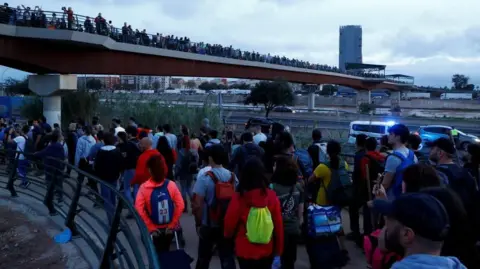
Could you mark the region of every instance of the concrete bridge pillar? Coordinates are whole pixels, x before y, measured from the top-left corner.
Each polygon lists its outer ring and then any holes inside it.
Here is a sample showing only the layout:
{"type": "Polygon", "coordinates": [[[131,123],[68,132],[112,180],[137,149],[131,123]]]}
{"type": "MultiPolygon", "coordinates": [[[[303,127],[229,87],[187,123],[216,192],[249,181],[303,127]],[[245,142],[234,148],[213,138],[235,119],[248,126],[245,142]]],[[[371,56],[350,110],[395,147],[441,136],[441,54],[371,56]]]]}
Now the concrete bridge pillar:
{"type": "Polygon", "coordinates": [[[371,91],[369,90],[357,90],[356,98],[357,108],[360,104],[365,103],[371,104],[371,91]]]}
{"type": "Polygon", "coordinates": [[[318,88],[315,90],[310,90],[308,96],[308,109],[309,111],[313,111],[315,108],[315,99],[316,97],[315,92],[317,89],[320,93],[322,91],[323,85],[318,85],[318,88]]]}
{"type": "Polygon", "coordinates": [[[390,98],[391,102],[391,108],[399,107],[401,98],[401,92],[399,91],[394,91],[396,92],[391,92],[390,98]]]}
{"type": "Polygon", "coordinates": [[[29,89],[35,93],[43,98],[43,113],[46,118],[48,123],[52,124],[57,123],[61,124],[61,95],[68,91],[77,90],[77,75],[30,75],[28,78],[29,85],[29,89]]]}

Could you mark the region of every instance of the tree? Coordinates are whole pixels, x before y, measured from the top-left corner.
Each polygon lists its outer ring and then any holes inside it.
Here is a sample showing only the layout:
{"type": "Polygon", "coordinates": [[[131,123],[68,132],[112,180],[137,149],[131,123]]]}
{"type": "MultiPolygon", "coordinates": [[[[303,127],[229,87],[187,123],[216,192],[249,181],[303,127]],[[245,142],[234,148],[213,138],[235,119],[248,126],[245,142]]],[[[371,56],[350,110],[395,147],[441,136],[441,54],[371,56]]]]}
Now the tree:
{"type": "Polygon", "coordinates": [[[208,92],[208,91],[216,89],[216,85],[217,84],[208,82],[204,82],[202,83],[197,87],[200,89],[208,92]]]}
{"type": "Polygon", "coordinates": [[[31,95],[33,92],[29,90],[28,83],[28,78],[25,78],[21,80],[16,79],[12,78],[7,78],[4,82],[2,86],[4,93],[9,96],[18,95],[31,95]]]}
{"type": "Polygon", "coordinates": [[[102,89],[103,87],[102,81],[98,79],[89,79],[86,83],[86,85],[87,89],[98,90],[102,89]]]}
{"type": "Polygon", "coordinates": [[[121,85],[121,89],[124,90],[136,90],[136,85],[134,84],[122,83],[124,84],[119,84],[121,85]]]}
{"type": "Polygon", "coordinates": [[[223,89],[228,89],[228,86],[223,84],[217,84],[213,83],[214,85],[213,87],[216,89],[225,90],[223,89]]]}
{"type": "Polygon", "coordinates": [[[161,85],[159,84],[161,83],[157,80],[153,82],[152,85],[152,89],[157,90],[159,90],[161,85]]]}
{"type": "Polygon", "coordinates": [[[290,106],[294,104],[295,98],[292,90],[289,84],[285,81],[277,81],[269,82],[263,81],[256,84],[252,89],[250,93],[246,98],[244,102],[246,104],[252,104],[256,106],[260,104],[264,105],[265,109],[267,118],[269,114],[275,107],[283,105],[288,105],[290,106]]]}
{"type": "Polygon", "coordinates": [[[338,92],[338,87],[334,85],[323,85],[322,90],[318,93],[321,95],[325,96],[329,96],[333,95],[337,90],[338,92]]]}
{"type": "Polygon", "coordinates": [[[237,89],[246,90],[250,89],[250,85],[247,84],[242,82],[243,83],[233,84],[230,86],[228,87],[231,89],[237,89]]]}
{"type": "Polygon", "coordinates": [[[374,105],[367,103],[360,103],[358,109],[360,114],[370,114],[373,110],[374,112],[375,108],[374,105]]]}
{"type": "Polygon", "coordinates": [[[194,80],[189,80],[185,83],[185,87],[188,89],[194,89],[196,88],[196,84],[194,80]]]}
{"type": "Polygon", "coordinates": [[[122,88],[122,84],[116,83],[118,84],[114,84],[113,87],[114,90],[121,90],[122,88]]]}
{"type": "Polygon", "coordinates": [[[473,91],[474,89],[474,85],[468,83],[470,78],[467,76],[459,74],[455,74],[452,76],[452,80],[453,88],[456,90],[466,90],[473,91]]]}
{"type": "Polygon", "coordinates": [[[150,89],[150,85],[146,83],[142,85],[142,89],[150,89]]]}

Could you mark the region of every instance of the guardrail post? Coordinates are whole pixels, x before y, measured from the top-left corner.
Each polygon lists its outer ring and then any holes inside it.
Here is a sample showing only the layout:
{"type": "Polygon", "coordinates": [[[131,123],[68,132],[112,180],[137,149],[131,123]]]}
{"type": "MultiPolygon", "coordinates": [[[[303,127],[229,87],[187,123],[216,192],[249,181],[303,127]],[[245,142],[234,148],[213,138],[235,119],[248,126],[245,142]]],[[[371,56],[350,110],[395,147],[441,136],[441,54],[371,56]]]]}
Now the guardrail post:
{"type": "Polygon", "coordinates": [[[54,175],[49,175],[49,174],[48,170],[45,174],[46,179],[48,182],[48,177],[52,176],[51,177],[48,183],[47,190],[44,201],[44,205],[46,205],[49,211],[49,214],[52,215],[56,214],[56,211],[54,207],[54,201],[53,203],[56,184],[57,176],[58,171],[56,169],[53,174],[54,175]]]}
{"type": "Polygon", "coordinates": [[[65,222],[66,227],[67,227],[71,230],[72,234],[72,236],[76,236],[79,234],[75,223],[75,217],[77,213],[77,209],[80,196],[82,187],[83,185],[84,177],[77,177],[77,182],[74,194],[72,198],[71,204],[69,208],[65,222]]]}
{"type": "MultiPolygon", "coordinates": [[[[7,189],[10,191],[11,197],[18,197],[18,195],[15,189],[14,182],[16,178],[16,176],[18,164],[19,155],[14,158],[10,173],[9,174],[9,178],[7,184],[7,189]]],[[[8,150],[7,153],[7,162],[9,161],[8,158],[8,150]]]]}
{"type": "MultiPolygon", "coordinates": [[[[121,214],[123,209],[123,203],[122,199],[118,199],[118,203],[117,203],[115,211],[109,232],[104,251],[102,256],[100,268],[112,268],[111,259],[113,253],[115,241],[116,241],[119,230],[121,214]]],[[[107,202],[109,201],[104,201],[107,202]]]]}

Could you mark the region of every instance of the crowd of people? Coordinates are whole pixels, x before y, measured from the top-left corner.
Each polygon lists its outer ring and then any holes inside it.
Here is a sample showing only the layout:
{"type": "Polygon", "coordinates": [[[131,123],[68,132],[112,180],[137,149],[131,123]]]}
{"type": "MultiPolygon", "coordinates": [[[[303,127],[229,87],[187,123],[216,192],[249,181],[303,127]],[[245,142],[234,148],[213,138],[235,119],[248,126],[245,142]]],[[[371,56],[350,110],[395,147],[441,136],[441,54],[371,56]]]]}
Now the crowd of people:
{"type": "MultiPolygon", "coordinates": [[[[278,123],[267,126],[252,125],[239,137],[228,127],[222,133],[210,127],[208,119],[204,120],[198,133],[181,124],[177,133],[170,124],[158,124],[154,129],[138,124],[132,116],[125,127],[120,119],[113,118],[109,129],[105,129],[95,116],[88,125],[82,120],[72,121],[64,134],[57,123],[52,127],[42,117],[23,126],[0,119],[0,137],[6,147],[17,150],[18,174],[23,189],[30,187],[26,176],[28,164],[27,152],[45,162],[36,165],[44,169],[46,182],[51,181],[55,170],[65,170],[61,163],[44,157],[62,159],[119,189],[134,207],[147,227],[158,253],[168,252],[175,233],[182,247],[186,244],[182,231],[181,215],[187,212],[193,214],[199,238],[196,269],[208,268],[216,247],[223,269],[236,268],[236,258],[240,268],[295,268],[298,245],[304,244],[312,268],[336,268],[344,266],[350,258],[344,240],[351,240],[364,249],[367,260],[373,269],[388,268],[480,268],[479,248],[480,202],[479,182],[480,146],[471,145],[463,167],[454,161],[456,149],[452,139],[441,138],[434,142],[428,156],[418,150],[421,139],[402,124],[393,125],[389,130],[389,135],[382,138],[379,145],[375,138],[361,134],[356,137],[356,151],[353,164],[349,166],[342,154],[342,145],[336,141],[323,141],[320,129],[312,130],[312,145],[306,150],[296,148],[293,137],[288,128],[278,123]],[[340,210],[348,206],[351,233],[345,235],[340,210]],[[363,211],[363,230],[359,224],[359,211],[363,211]]],[[[97,207],[104,207],[108,220],[112,219],[117,198],[110,188],[89,179],[87,184],[97,207]]],[[[56,191],[58,202],[62,202],[62,181],[57,180],[56,191]]]]}
{"type": "MultiPolygon", "coordinates": [[[[137,29],[133,30],[132,26],[126,23],[120,28],[114,27],[111,20],[107,21],[100,12],[96,17],[83,16],[75,14],[71,7],[66,8],[62,7],[62,12],[50,12],[44,11],[39,7],[32,8],[23,6],[18,6],[15,8],[10,8],[7,2],[0,9],[0,23],[13,25],[54,29],[72,30],[108,36],[118,42],[150,46],[166,49],[228,58],[259,62],[331,72],[350,74],[357,76],[362,76],[372,78],[384,78],[385,74],[378,74],[366,71],[359,70],[355,70],[354,73],[345,71],[333,66],[311,63],[307,61],[269,54],[263,54],[253,51],[251,52],[234,48],[231,46],[223,46],[219,44],[212,44],[205,42],[193,42],[187,37],[180,37],[172,35],[164,35],[159,33],[153,34],[148,34],[145,29],[141,30],[137,29]]],[[[393,82],[400,82],[396,80],[393,82]]]]}

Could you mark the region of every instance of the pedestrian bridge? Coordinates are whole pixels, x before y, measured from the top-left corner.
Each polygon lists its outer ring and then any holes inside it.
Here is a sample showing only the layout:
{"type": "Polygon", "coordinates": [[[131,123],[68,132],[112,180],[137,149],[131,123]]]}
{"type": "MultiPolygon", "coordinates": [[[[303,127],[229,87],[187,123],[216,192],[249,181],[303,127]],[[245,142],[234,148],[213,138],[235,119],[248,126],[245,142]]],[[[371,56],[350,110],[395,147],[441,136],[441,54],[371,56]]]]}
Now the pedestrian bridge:
{"type": "Polygon", "coordinates": [[[355,76],[341,73],[286,66],[282,65],[213,56],[127,43],[118,42],[108,36],[70,30],[25,27],[5,24],[0,24],[0,65],[38,74],[102,74],[125,75],[170,76],[210,77],[219,77],[266,80],[283,79],[288,81],[309,84],[333,84],[346,86],[360,90],[370,90],[379,88],[397,91],[413,85],[389,81],[384,78],[355,76]]]}

